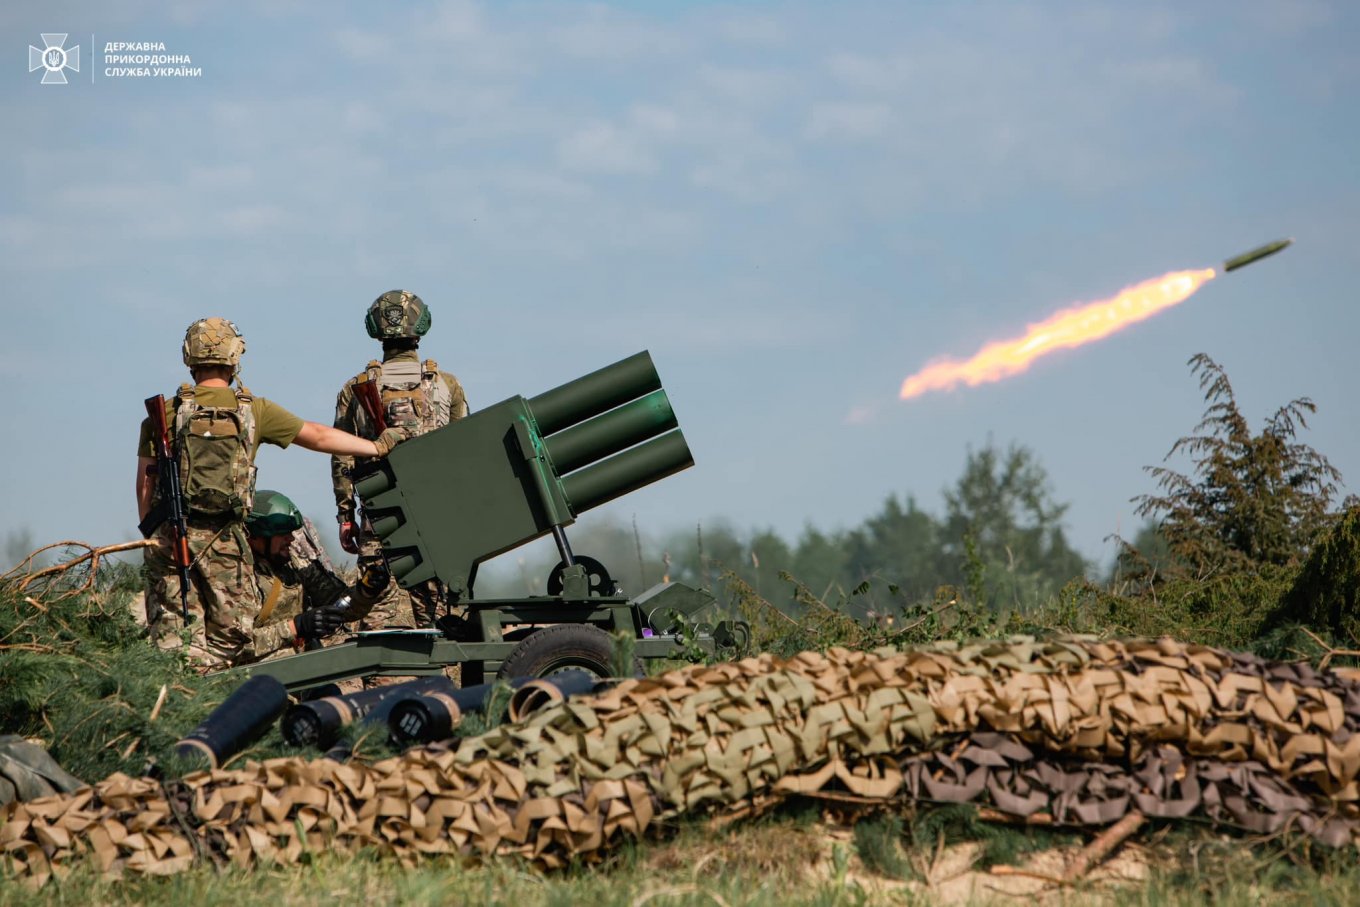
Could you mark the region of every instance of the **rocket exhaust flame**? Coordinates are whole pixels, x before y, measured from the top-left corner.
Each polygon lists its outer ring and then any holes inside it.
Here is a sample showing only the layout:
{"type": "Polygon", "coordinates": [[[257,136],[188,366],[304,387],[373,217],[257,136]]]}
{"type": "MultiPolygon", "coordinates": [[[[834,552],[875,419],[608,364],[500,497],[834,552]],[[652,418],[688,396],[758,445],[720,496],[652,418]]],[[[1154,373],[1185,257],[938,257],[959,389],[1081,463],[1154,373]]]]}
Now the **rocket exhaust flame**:
{"type": "Polygon", "coordinates": [[[1183,301],[1217,274],[1212,268],[1172,272],[1127,288],[1111,298],[1062,310],[1043,321],[1029,326],[1022,337],[989,342],[968,360],[938,359],[906,379],[901,387],[900,398],[906,400],[930,391],[951,389],[961,384],[971,386],[998,381],[1026,370],[1033,361],[1056,350],[1081,346],[1100,339],[1183,301]]]}

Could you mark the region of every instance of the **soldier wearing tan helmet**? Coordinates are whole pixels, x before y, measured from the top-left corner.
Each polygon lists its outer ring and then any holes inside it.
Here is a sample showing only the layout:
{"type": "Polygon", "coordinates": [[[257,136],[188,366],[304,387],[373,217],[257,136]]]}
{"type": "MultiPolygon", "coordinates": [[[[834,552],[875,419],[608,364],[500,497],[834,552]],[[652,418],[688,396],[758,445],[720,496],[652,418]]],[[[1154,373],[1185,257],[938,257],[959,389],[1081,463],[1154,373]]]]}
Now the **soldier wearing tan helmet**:
{"type": "MultiPolygon", "coordinates": [[[[353,457],[382,457],[410,433],[397,427],[371,441],[315,422],[305,421],[265,398],[255,396],[239,382],[238,368],[247,345],[234,324],[222,318],[205,318],[190,324],[183,342],[183,358],[195,383],[183,383],[166,406],[166,420],[184,499],[190,560],[188,606],[193,619],[186,629],[179,613],[180,580],[172,555],[171,527],[163,523],[153,534],[161,544],[148,550],[145,560],[147,617],[153,640],[164,649],[185,647],[191,663],[205,669],[222,668],[251,657],[253,620],[260,607],[244,522],[251,509],[255,483],[255,455],[262,442],[286,448],[294,442],[310,450],[353,457]]],[[[139,518],[146,518],[159,494],[150,419],[143,421],[139,443],[136,488],[139,518]]]]}
{"type": "MultiPolygon", "coordinates": [[[[380,402],[380,417],[387,426],[403,425],[416,437],[466,416],[468,408],[463,387],[454,375],[440,370],[434,359],[421,360],[418,353],[419,339],[428,331],[432,320],[430,310],[419,297],[405,290],[393,290],[379,296],[368,309],[364,322],[368,335],[382,342],[383,361],[375,360],[342,387],[338,395],[334,427],[364,437],[377,437],[379,428],[354,389],[360,382],[375,382],[380,402]]],[[[393,583],[387,596],[360,625],[363,630],[386,626],[432,627],[446,596],[445,587],[435,579],[405,592],[393,583]]],[[[380,542],[359,518],[353,487],[347,473],[352,459],[342,455],[331,458],[341,544],[347,552],[358,554],[360,568],[382,558],[380,542]]]]}

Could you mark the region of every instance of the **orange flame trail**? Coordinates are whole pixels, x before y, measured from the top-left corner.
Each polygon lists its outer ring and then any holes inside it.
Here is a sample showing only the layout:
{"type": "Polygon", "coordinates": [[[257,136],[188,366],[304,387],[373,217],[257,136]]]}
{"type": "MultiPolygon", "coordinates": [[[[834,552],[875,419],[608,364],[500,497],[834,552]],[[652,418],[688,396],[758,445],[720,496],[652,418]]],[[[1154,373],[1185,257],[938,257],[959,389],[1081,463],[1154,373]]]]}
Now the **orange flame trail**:
{"type": "Polygon", "coordinates": [[[998,381],[1026,370],[1035,359],[1060,349],[1076,347],[1098,340],[1185,300],[1201,286],[1216,276],[1214,269],[1178,271],[1128,287],[1112,298],[1062,310],[1042,322],[1028,326],[1025,336],[1013,339],[989,342],[966,362],[947,358],[936,360],[906,379],[901,387],[900,398],[906,400],[930,391],[951,389],[961,384],[971,386],[998,381]]]}

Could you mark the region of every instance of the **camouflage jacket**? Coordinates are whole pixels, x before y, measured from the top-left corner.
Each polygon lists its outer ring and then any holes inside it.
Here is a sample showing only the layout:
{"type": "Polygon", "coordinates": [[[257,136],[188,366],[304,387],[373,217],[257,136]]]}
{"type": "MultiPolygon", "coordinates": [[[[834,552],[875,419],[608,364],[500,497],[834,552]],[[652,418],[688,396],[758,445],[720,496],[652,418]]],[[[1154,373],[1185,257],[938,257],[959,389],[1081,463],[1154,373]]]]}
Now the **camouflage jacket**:
{"type": "MultiPolygon", "coordinates": [[[[293,533],[285,562],[277,563],[268,558],[256,557],[255,575],[260,594],[261,611],[256,620],[253,636],[256,659],[262,659],[291,648],[295,637],[291,619],[306,610],[328,606],[350,593],[350,587],[339,575],[326,553],[314,524],[304,516],[304,526],[293,533]]],[[[372,602],[362,603],[352,596],[345,612],[346,621],[362,620],[373,607],[372,602]]]]}
{"type": "MultiPolygon", "coordinates": [[[[440,393],[431,410],[411,426],[417,436],[467,416],[468,407],[463,386],[453,374],[439,370],[433,360],[427,360],[422,364],[417,351],[384,352],[383,363],[395,363],[409,367],[413,364],[437,376],[447,390],[447,394],[440,393]]],[[[355,384],[368,378],[382,366],[376,361],[344,385],[337,396],[334,427],[368,439],[375,439],[379,433],[358,400],[354,390],[355,384]]],[[[348,471],[354,464],[353,457],[333,456],[331,461],[338,520],[342,522],[354,520],[357,504],[348,471]]]]}

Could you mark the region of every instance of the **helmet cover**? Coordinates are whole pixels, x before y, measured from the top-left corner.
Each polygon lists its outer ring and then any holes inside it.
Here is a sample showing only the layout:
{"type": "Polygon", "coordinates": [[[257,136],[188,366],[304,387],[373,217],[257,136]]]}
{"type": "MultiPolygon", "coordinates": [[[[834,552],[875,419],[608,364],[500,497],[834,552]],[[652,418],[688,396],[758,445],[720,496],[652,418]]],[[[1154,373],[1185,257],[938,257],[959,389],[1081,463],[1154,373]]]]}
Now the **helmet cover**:
{"type": "Polygon", "coordinates": [[[244,339],[235,325],[231,321],[218,317],[210,317],[193,322],[186,331],[182,349],[184,363],[191,368],[204,365],[219,365],[237,368],[246,348],[244,339]]]}
{"type": "Polygon", "coordinates": [[[418,296],[405,290],[393,290],[379,296],[369,308],[365,318],[365,327],[370,337],[382,340],[422,337],[428,330],[431,324],[430,310],[418,296]]]}

